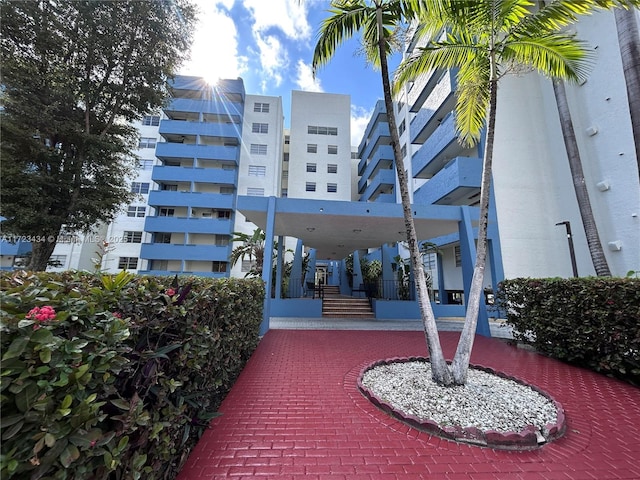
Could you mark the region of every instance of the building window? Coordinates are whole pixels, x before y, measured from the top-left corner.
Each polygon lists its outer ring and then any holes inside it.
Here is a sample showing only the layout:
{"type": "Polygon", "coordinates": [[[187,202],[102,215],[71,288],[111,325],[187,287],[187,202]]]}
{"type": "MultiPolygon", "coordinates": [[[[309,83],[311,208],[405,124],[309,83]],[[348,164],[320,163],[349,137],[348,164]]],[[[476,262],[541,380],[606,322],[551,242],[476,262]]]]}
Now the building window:
{"type": "Polygon", "coordinates": [[[229,236],[225,235],[215,235],[215,245],[221,247],[230,245],[229,244],[229,236]]]}
{"type": "Polygon", "coordinates": [[[269,110],[270,104],[268,103],[255,102],[254,105],[254,112],[267,113],[269,113],[269,110]]]}
{"type": "Polygon", "coordinates": [[[168,269],[168,260],[152,260],[151,263],[150,270],[165,271],[169,270],[168,269]]]}
{"type": "Polygon", "coordinates": [[[290,154],[288,153],[284,153],[283,160],[285,162],[289,162],[290,156],[290,154]]]}
{"type": "Polygon", "coordinates": [[[119,257],[118,269],[137,269],[138,259],[137,257],[119,257]]]}
{"type": "Polygon", "coordinates": [[[142,239],[142,231],[125,231],[123,237],[123,242],[126,243],[141,243],[142,239]]]}
{"type": "Polygon", "coordinates": [[[146,207],[142,206],[139,206],[129,205],[127,211],[127,216],[130,217],[145,217],[146,213],[146,207]]]}
{"type": "Polygon", "coordinates": [[[261,177],[265,177],[266,175],[266,166],[254,165],[249,165],[248,175],[251,176],[261,177]]]}
{"type": "Polygon", "coordinates": [[[225,273],[227,270],[227,262],[219,261],[213,261],[212,264],[212,272],[219,273],[225,273]]]}
{"type": "Polygon", "coordinates": [[[402,110],[405,104],[403,103],[405,102],[399,101],[397,104],[397,108],[398,114],[402,110]]]}
{"type": "Polygon", "coordinates": [[[317,144],[307,144],[307,153],[317,153],[317,144]]]}
{"type": "Polygon", "coordinates": [[[408,145],[404,144],[401,149],[401,153],[403,158],[406,158],[407,152],[407,146],[408,145]]]}
{"type": "Polygon", "coordinates": [[[156,140],[157,139],[153,138],[142,137],[139,141],[138,147],[139,149],[150,148],[155,148],[156,146],[156,140]]]}
{"type": "Polygon", "coordinates": [[[217,218],[227,220],[225,219],[230,219],[231,213],[231,211],[229,210],[218,210],[217,213],[217,218]]]}
{"type": "Polygon", "coordinates": [[[265,144],[251,144],[250,149],[250,153],[256,155],[267,155],[267,145],[265,144]]]}
{"type": "Polygon", "coordinates": [[[335,155],[338,153],[338,149],[337,145],[328,145],[328,154],[332,154],[335,155]]]}
{"type": "Polygon", "coordinates": [[[154,160],[144,159],[140,159],[138,165],[139,169],[144,170],[148,170],[152,169],[154,162],[154,160]]]}
{"type": "Polygon", "coordinates": [[[306,191],[309,192],[315,192],[316,190],[316,186],[315,182],[306,182],[306,191]]]}
{"type": "Polygon", "coordinates": [[[161,190],[166,191],[177,191],[178,189],[178,185],[176,184],[162,184],[161,186],[161,190]]]}
{"type": "Polygon", "coordinates": [[[337,164],[328,164],[327,169],[327,173],[334,174],[338,173],[337,172],[338,167],[337,164]]]}
{"type": "Polygon", "coordinates": [[[456,267],[460,267],[462,266],[461,257],[461,253],[460,246],[456,246],[454,247],[455,265],[456,267]]]}
{"type": "Polygon", "coordinates": [[[175,212],[175,209],[171,208],[160,208],[159,212],[159,216],[173,217],[175,212]]]}
{"type": "Polygon", "coordinates": [[[403,119],[398,128],[399,132],[399,135],[402,135],[404,132],[406,128],[406,123],[404,119],[403,119]]]}
{"type": "Polygon", "coordinates": [[[282,174],[282,178],[285,179],[287,179],[289,176],[289,171],[287,170],[283,170],[282,174]]]}
{"type": "Polygon", "coordinates": [[[290,137],[289,135],[285,135],[284,143],[285,145],[289,145],[290,143],[290,137]]]}
{"type": "Polygon", "coordinates": [[[281,191],[281,197],[283,198],[287,198],[288,196],[288,189],[284,188],[281,191]]]}
{"type": "Polygon", "coordinates": [[[160,117],[158,116],[144,116],[142,121],[142,125],[149,126],[158,126],[160,121],[160,117]]]}
{"type": "Polygon", "coordinates": [[[131,187],[131,191],[132,193],[143,194],[148,194],[150,183],[132,182],[131,187]]]}
{"type": "Polygon", "coordinates": [[[249,272],[254,268],[256,264],[256,260],[242,260],[241,269],[242,272],[249,272]]]}
{"type": "Polygon", "coordinates": [[[247,190],[247,195],[250,196],[264,196],[264,188],[256,188],[248,187],[247,190]]]}
{"type": "Polygon", "coordinates": [[[230,195],[234,194],[234,187],[220,187],[220,194],[229,195],[230,195]]]}
{"type": "Polygon", "coordinates": [[[314,126],[309,125],[308,128],[308,134],[329,135],[333,136],[337,136],[337,127],[314,126]]]}
{"type": "Polygon", "coordinates": [[[252,133],[268,133],[268,124],[266,123],[253,123],[252,126],[252,133]]]}
{"type": "Polygon", "coordinates": [[[328,183],[327,186],[327,192],[330,193],[337,193],[337,184],[333,183],[328,183]]]}
{"type": "Polygon", "coordinates": [[[159,232],[154,235],[154,243],[170,244],[171,242],[171,233],[167,232],[159,232]]]}
{"type": "Polygon", "coordinates": [[[66,265],[67,259],[67,255],[51,255],[48,260],[47,265],[55,268],[64,268],[66,265]]]}
{"type": "Polygon", "coordinates": [[[309,172],[315,173],[317,171],[317,167],[316,163],[307,163],[306,166],[306,171],[309,172]]]}

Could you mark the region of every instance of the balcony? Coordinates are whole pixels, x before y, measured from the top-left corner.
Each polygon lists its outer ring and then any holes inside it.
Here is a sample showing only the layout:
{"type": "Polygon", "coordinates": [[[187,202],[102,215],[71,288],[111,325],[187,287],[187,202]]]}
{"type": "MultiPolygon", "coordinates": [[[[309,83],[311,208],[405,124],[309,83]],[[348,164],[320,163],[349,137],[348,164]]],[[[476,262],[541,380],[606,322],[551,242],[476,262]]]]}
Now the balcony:
{"type": "Polygon", "coordinates": [[[156,157],[163,161],[182,159],[193,160],[194,158],[199,159],[209,160],[232,161],[237,163],[239,152],[239,146],[205,145],[200,145],[179,143],[161,142],[156,145],[156,157]]]}
{"type": "Polygon", "coordinates": [[[446,72],[430,92],[421,108],[411,122],[410,126],[411,138],[411,143],[422,144],[433,133],[439,124],[455,107],[455,79],[450,72],[446,72]]]}
{"type": "Polygon", "coordinates": [[[189,182],[196,182],[234,185],[236,181],[236,170],[226,170],[219,168],[194,168],[167,166],[162,166],[156,165],[152,171],[152,180],[158,183],[167,181],[180,182],[184,181],[189,182]]]}
{"type": "MultiPolygon", "coordinates": [[[[191,114],[197,114],[201,113],[205,114],[218,115],[227,118],[231,117],[237,119],[241,119],[244,106],[240,103],[216,100],[204,100],[188,98],[174,98],[168,106],[164,108],[164,113],[171,119],[192,118],[191,114]]],[[[194,118],[197,120],[200,118],[194,118]]]]}
{"type": "Polygon", "coordinates": [[[245,95],[244,82],[240,79],[219,80],[215,85],[209,85],[204,79],[200,77],[180,75],[175,77],[171,83],[172,91],[174,98],[193,98],[198,99],[203,97],[211,97],[216,92],[229,99],[240,102],[244,100],[245,95]]]}
{"type": "Polygon", "coordinates": [[[186,275],[190,275],[202,277],[215,278],[224,278],[228,277],[228,273],[223,273],[207,271],[187,271],[165,270],[139,270],[138,274],[142,275],[165,276],[186,275]]]}
{"type": "MultiPolygon", "coordinates": [[[[4,240],[0,240],[0,255],[5,256],[21,256],[31,252],[32,248],[31,242],[19,240],[13,243],[9,241],[4,240]]],[[[11,233],[6,236],[11,237],[11,233]]]]}
{"type": "Polygon", "coordinates": [[[462,148],[457,142],[457,133],[455,127],[455,116],[451,112],[442,122],[434,132],[412,157],[412,169],[414,178],[430,178],[434,175],[452,158],[458,155],[462,148]]]}
{"type": "Polygon", "coordinates": [[[201,245],[190,244],[184,245],[160,243],[145,243],[141,245],[140,258],[157,260],[214,261],[228,261],[229,256],[231,251],[229,246],[201,245]]]}
{"type": "Polygon", "coordinates": [[[242,128],[241,124],[227,123],[210,123],[174,120],[162,120],[160,124],[159,133],[165,137],[179,135],[197,135],[222,138],[232,138],[236,139],[240,137],[242,133],[242,128]]]}
{"type": "Polygon", "coordinates": [[[364,132],[363,137],[359,145],[357,150],[359,154],[360,154],[366,145],[367,142],[371,136],[371,130],[380,122],[387,123],[388,121],[386,114],[386,108],[383,100],[378,100],[371,115],[371,117],[364,132]]]}
{"type": "Polygon", "coordinates": [[[233,209],[235,196],[230,194],[201,193],[197,192],[187,192],[165,191],[154,190],[149,193],[149,198],[148,205],[156,207],[160,206],[175,207],[198,207],[224,209],[233,209]]]}
{"type": "Polygon", "coordinates": [[[158,216],[148,216],[145,220],[144,230],[148,232],[164,232],[168,233],[175,232],[182,232],[208,234],[214,234],[231,235],[233,225],[229,219],[207,218],[198,217],[194,218],[158,216]]]}
{"type": "Polygon", "coordinates": [[[472,205],[477,202],[480,190],[482,170],[482,162],[481,158],[457,157],[451,161],[430,180],[414,193],[414,203],[424,205],[472,205]]]}
{"type": "Polygon", "coordinates": [[[373,177],[361,197],[361,201],[368,201],[381,194],[389,194],[395,184],[395,170],[391,169],[387,169],[385,170],[381,170],[373,177]]]}
{"type": "Polygon", "coordinates": [[[391,145],[380,145],[366,166],[365,170],[362,174],[358,184],[358,193],[361,193],[366,186],[368,180],[378,168],[387,169],[391,166],[393,166],[394,158],[393,150],[391,145]]]}
{"type": "Polygon", "coordinates": [[[390,132],[388,123],[379,123],[372,131],[369,141],[361,152],[361,159],[358,165],[358,175],[362,175],[362,173],[372,152],[381,145],[388,145],[390,142],[390,132]]]}

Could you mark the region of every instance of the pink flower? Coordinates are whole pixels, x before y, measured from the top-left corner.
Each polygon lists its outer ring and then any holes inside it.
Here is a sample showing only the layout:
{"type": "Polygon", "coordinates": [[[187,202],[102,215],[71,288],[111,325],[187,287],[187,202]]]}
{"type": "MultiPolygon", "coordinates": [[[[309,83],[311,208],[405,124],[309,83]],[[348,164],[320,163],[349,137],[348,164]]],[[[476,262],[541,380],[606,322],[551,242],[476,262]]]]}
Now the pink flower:
{"type": "Polygon", "coordinates": [[[176,294],[176,290],[172,288],[170,288],[166,290],[166,294],[169,296],[174,296],[176,294]]]}
{"type": "Polygon", "coordinates": [[[115,318],[122,319],[122,314],[119,312],[112,312],[112,314],[115,318]]]}
{"type": "MultiPolygon", "coordinates": [[[[30,310],[25,317],[27,319],[34,320],[37,322],[45,322],[50,320],[54,320],[56,316],[55,310],[50,306],[44,306],[42,307],[35,307],[30,310]]],[[[34,330],[37,329],[35,325],[34,326],[34,330]]]]}

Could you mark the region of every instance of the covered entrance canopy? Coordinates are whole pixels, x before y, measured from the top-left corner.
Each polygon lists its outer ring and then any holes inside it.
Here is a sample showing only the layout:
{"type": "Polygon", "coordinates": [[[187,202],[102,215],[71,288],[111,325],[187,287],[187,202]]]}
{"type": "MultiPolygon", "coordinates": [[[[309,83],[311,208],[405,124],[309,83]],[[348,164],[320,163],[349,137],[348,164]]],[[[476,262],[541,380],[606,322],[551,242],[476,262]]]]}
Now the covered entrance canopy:
{"type": "MultiPolygon", "coordinates": [[[[378,248],[384,244],[406,240],[406,233],[402,205],[396,204],[297,199],[293,198],[257,197],[239,196],[237,200],[237,209],[250,221],[268,233],[271,220],[274,236],[285,236],[299,238],[305,246],[316,249],[317,259],[339,260],[360,249],[378,248]]],[[[424,240],[459,232],[459,223],[462,219],[462,210],[460,206],[438,205],[420,206],[414,205],[412,208],[418,240],[424,240]]]]}

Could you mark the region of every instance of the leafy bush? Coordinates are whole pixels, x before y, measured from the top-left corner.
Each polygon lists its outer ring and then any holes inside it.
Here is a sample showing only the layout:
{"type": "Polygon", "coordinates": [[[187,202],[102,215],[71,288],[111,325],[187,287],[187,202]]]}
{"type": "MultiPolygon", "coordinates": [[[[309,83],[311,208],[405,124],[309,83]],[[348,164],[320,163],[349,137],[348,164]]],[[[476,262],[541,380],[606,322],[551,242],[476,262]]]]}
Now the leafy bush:
{"type": "Polygon", "coordinates": [[[508,324],[514,326],[514,338],[531,344],[538,350],[553,357],[640,384],[640,278],[600,278],[546,279],[515,279],[502,282],[498,292],[498,303],[505,312],[508,324]]]}
{"type": "Polygon", "coordinates": [[[67,272],[60,274],[4,274],[0,278],[2,367],[0,379],[1,435],[0,477],[7,478],[88,479],[121,478],[173,479],[257,344],[265,288],[259,280],[217,280],[198,278],[181,279],[182,287],[167,277],[135,277],[124,272],[116,276],[67,272]]]}

